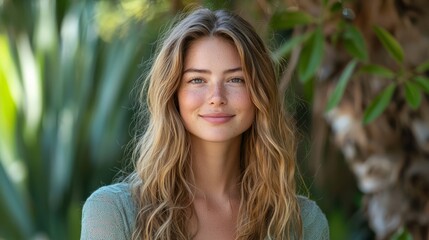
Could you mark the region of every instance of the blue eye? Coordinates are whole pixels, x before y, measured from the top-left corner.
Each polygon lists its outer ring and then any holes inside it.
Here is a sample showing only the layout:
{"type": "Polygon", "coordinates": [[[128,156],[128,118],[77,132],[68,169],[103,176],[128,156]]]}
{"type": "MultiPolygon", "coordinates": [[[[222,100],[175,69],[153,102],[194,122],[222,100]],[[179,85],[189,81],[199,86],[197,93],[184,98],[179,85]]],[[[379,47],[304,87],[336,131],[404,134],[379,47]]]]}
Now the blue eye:
{"type": "Polygon", "coordinates": [[[190,79],[189,83],[196,84],[203,83],[203,80],[199,78],[196,78],[191,80],[190,79]]]}
{"type": "Polygon", "coordinates": [[[240,78],[232,78],[230,81],[230,82],[235,83],[244,83],[244,79],[240,78]]]}

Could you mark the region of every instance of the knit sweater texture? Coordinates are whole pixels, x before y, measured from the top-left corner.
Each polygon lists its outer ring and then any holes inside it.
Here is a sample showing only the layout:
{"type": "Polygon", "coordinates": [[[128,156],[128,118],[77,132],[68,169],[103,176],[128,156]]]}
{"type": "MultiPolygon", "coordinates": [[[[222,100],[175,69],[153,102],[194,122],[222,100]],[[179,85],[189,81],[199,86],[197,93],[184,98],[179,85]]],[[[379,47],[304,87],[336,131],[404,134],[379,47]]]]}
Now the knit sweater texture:
{"type": "MultiPolygon", "coordinates": [[[[127,240],[131,239],[135,221],[137,210],[131,195],[131,191],[128,184],[124,183],[118,183],[102,187],[97,190],[88,198],[83,207],[82,217],[81,240],[106,240],[110,239],[121,240],[127,240]]],[[[299,195],[298,199],[301,212],[301,216],[303,224],[303,240],[324,240],[329,239],[329,229],[327,219],[315,202],[299,195]]]]}

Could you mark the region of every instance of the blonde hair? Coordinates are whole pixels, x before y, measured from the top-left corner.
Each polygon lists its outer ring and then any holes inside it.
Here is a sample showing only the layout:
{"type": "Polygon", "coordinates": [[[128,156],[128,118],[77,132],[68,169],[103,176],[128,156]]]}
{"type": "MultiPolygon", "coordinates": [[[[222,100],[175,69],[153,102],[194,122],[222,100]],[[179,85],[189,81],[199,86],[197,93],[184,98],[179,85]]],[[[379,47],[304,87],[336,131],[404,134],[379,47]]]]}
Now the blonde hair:
{"type": "Polygon", "coordinates": [[[224,38],[234,43],[240,56],[247,85],[256,109],[255,122],[242,136],[241,162],[242,176],[240,186],[241,201],[238,216],[236,239],[296,239],[302,237],[302,226],[296,194],[295,177],[295,136],[277,91],[276,73],[267,48],[250,24],[238,16],[222,10],[216,11],[205,9],[198,9],[180,21],[165,35],[147,78],[148,87],[141,95],[147,94],[147,106],[150,116],[146,131],[139,139],[134,153],[136,157],[135,170],[130,179],[133,187],[133,196],[138,209],[133,235],[133,239],[190,239],[194,234],[188,228],[193,212],[192,202],[194,194],[191,182],[190,153],[191,148],[188,134],[183,125],[177,106],[176,93],[182,76],[184,55],[189,44],[194,40],[204,36],[215,36],[224,38]]]}

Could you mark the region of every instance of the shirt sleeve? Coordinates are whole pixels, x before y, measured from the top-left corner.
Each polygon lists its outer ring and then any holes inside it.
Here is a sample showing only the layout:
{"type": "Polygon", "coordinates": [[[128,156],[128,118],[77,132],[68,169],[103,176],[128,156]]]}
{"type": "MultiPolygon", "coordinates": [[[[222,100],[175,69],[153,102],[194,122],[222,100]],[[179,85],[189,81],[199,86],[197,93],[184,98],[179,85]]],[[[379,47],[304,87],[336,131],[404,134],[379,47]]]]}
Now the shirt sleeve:
{"type": "Polygon", "coordinates": [[[123,212],[117,202],[113,193],[108,191],[104,188],[100,188],[91,195],[84,204],[82,213],[82,217],[81,240],[104,240],[111,239],[124,240],[129,238],[126,233],[123,218],[123,212]]]}
{"type": "Polygon", "coordinates": [[[314,201],[301,197],[300,205],[301,209],[301,214],[303,225],[303,236],[304,240],[330,240],[329,233],[329,227],[328,222],[325,215],[314,201]]]}

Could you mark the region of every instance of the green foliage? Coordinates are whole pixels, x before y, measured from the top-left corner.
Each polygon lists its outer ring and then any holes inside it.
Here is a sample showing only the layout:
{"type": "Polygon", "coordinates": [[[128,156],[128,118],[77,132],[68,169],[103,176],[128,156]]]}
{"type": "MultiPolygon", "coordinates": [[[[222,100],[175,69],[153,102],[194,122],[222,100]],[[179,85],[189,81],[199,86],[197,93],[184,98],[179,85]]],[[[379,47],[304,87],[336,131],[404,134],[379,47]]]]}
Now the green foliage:
{"type": "Polygon", "coordinates": [[[344,213],[341,210],[337,209],[332,212],[333,213],[329,216],[329,220],[330,234],[331,239],[346,239],[348,228],[344,227],[344,223],[347,222],[347,218],[344,213]]]}
{"type": "Polygon", "coordinates": [[[104,183],[109,183],[116,173],[124,154],[124,148],[131,138],[130,126],[135,98],[129,95],[141,74],[140,63],[151,55],[152,48],[151,44],[157,37],[160,25],[164,24],[168,16],[160,6],[141,2],[141,9],[155,14],[144,17],[126,12],[126,4],[90,1],[76,2],[45,0],[26,5],[21,1],[7,2],[0,6],[0,93],[0,134],[2,138],[0,145],[0,239],[32,239],[38,235],[52,239],[78,239],[80,230],[80,215],[82,204],[90,192],[104,183]],[[111,14],[112,9],[124,18],[116,24],[103,25],[104,14],[111,14]],[[18,14],[8,14],[8,10],[16,12],[25,7],[31,14],[23,18],[18,14]]]}
{"type": "Polygon", "coordinates": [[[7,37],[0,35],[0,100],[0,116],[2,116],[0,119],[0,132],[2,137],[2,141],[0,143],[0,151],[9,156],[12,154],[10,150],[14,148],[14,139],[15,141],[14,133],[10,130],[15,128],[16,120],[16,105],[13,99],[11,88],[14,86],[9,87],[8,80],[15,79],[17,78],[17,73],[12,61],[12,57],[9,51],[7,37]]]}
{"type": "Polygon", "coordinates": [[[407,102],[412,109],[416,109],[420,106],[422,98],[422,96],[418,85],[411,81],[406,81],[405,84],[405,98],[407,102]]]}
{"type": "Polygon", "coordinates": [[[369,64],[365,65],[360,68],[360,72],[365,73],[367,73],[373,75],[378,76],[389,79],[393,79],[396,75],[393,71],[382,66],[374,64],[369,64]]]}
{"type": "Polygon", "coordinates": [[[368,124],[374,120],[383,113],[383,112],[387,107],[391,101],[396,85],[395,83],[391,83],[378,95],[376,96],[365,111],[364,113],[363,122],[364,124],[368,124]]]}
{"type": "Polygon", "coordinates": [[[417,76],[412,79],[415,84],[423,91],[426,93],[429,93],[429,78],[427,77],[419,76],[417,76]]]}
{"type": "Polygon", "coordinates": [[[305,25],[312,23],[314,20],[310,15],[304,12],[298,11],[277,11],[272,17],[270,23],[272,29],[279,30],[290,29],[298,26],[305,25]]]}
{"type": "MultiPolygon", "coordinates": [[[[317,81],[331,81],[340,74],[332,92],[328,96],[325,111],[332,111],[342,100],[349,81],[366,81],[363,86],[376,86],[368,81],[384,79],[389,81],[377,81],[377,83],[388,84],[379,86],[381,91],[372,99],[367,99],[370,103],[363,112],[362,124],[369,124],[380,116],[393,101],[405,100],[410,108],[416,110],[422,107],[422,100],[429,92],[429,79],[427,75],[429,68],[429,59],[415,67],[405,64],[405,54],[403,48],[395,37],[385,29],[379,26],[374,26],[372,30],[382,47],[396,64],[387,66],[375,63],[381,59],[377,56],[371,56],[368,51],[363,33],[358,27],[359,22],[355,20],[353,10],[347,7],[349,1],[328,1],[324,0],[319,2],[320,11],[317,16],[309,16],[298,11],[279,11],[274,14],[270,22],[271,29],[281,35],[286,28],[289,38],[274,51],[273,56],[279,63],[282,58],[290,59],[287,66],[289,71],[295,71],[302,87],[300,94],[305,97],[317,94],[325,94],[317,88],[317,81]],[[338,73],[338,66],[349,61],[342,73],[338,73]],[[323,60],[331,61],[333,57],[336,60],[324,65],[323,60]],[[301,54],[297,63],[295,59],[297,53],[301,54]],[[322,66],[329,66],[325,69],[321,69],[322,66]]],[[[336,225],[333,230],[342,229],[344,222],[336,221],[335,212],[330,215],[330,223],[336,225]]],[[[410,239],[411,235],[404,230],[396,235],[393,239],[410,239]]],[[[365,36],[367,40],[373,41],[371,35],[365,36]]],[[[283,80],[289,84],[289,74],[283,80]]],[[[320,103],[314,103],[315,107],[319,107],[320,103]]],[[[346,234],[342,236],[334,238],[343,239],[346,234]]],[[[374,42],[371,43],[374,48],[374,42]]]]}
{"type": "Polygon", "coordinates": [[[30,220],[31,219],[29,210],[26,206],[23,201],[23,196],[19,193],[2,166],[3,159],[0,158],[0,193],[2,197],[0,200],[0,207],[2,214],[0,221],[2,228],[7,228],[12,229],[13,232],[7,234],[3,233],[7,229],[2,229],[0,232],[7,236],[20,239],[29,238],[34,229],[30,220]]]}
{"type": "Polygon", "coordinates": [[[312,77],[313,77],[316,72],[321,65],[324,53],[324,39],[322,30],[319,26],[311,33],[307,40],[304,44],[303,48],[298,65],[298,74],[299,78],[302,82],[306,82],[312,77]]]}
{"type": "Polygon", "coordinates": [[[342,10],[343,6],[342,1],[335,1],[330,7],[330,9],[329,7],[330,12],[334,13],[339,12],[342,10]]]}
{"type": "MultiPolygon", "coordinates": [[[[336,107],[341,100],[348,82],[351,79],[358,73],[363,73],[405,83],[401,84],[395,83],[388,86],[381,95],[375,98],[365,111],[363,118],[363,122],[367,124],[377,118],[384,110],[390,102],[394,89],[397,87],[403,88],[405,95],[405,99],[410,106],[414,109],[419,108],[422,97],[421,91],[428,92],[428,83],[427,78],[417,74],[421,74],[429,70],[429,61],[424,62],[412,70],[406,69],[402,65],[404,58],[404,51],[399,43],[391,34],[381,27],[375,26],[373,30],[378,39],[389,54],[397,63],[401,64],[401,68],[396,72],[383,66],[369,62],[368,52],[364,38],[360,30],[347,20],[341,20],[338,25],[337,31],[325,37],[322,31],[325,21],[329,21],[332,16],[340,14],[341,10],[343,6],[342,2],[335,2],[329,5],[327,1],[323,3],[325,17],[318,19],[298,11],[279,11],[274,14],[269,24],[273,30],[292,29],[299,27],[304,30],[301,34],[295,35],[289,39],[273,52],[273,57],[277,60],[288,57],[292,51],[300,47],[302,49],[296,69],[299,80],[306,86],[308,81],[314,78],[322,63],[325,49],[324,50],[325,41],[332,41],[333,44],[343,46],[352,60],[342,73],[334,90],[328,98],[326,107],[326,111],[329,111],[336,107]],[[364,63],[358,71],[354,71],[355,65],[360,62],[364,63]],[[404,76],[411,77],[412,81],[403,79],[404,76]]],[[[315,90],[306,88],[307,95],[313,95],[308,90],[314,91],[315,90]]]]}
{"type": "MultiPolygon", "coordinates": [[[[14,129],[16,128],[17,108],[18,101],[15,101],[12,92],[12,88],[17,87],[17,84],[13,85],[12,82],[18,78],[11,54],[8,48],[9,43],[4,35],[0,35],[0,59],[1,57],[0,66],[0,134],[2,137],[0,144],[0,196],[0,209],[2,213],[0,219],[0,225],[8,229],[21,229],[10,235],[10,237],[23,238],[28,238],[33,230],[30,220],[30,215],[29,210],[24,203],[22,194],[16,188],[4,168],[4,164],[13,165],[11,159],[17,156],[14,150],[16,147],[14,129]]],[[[0,234],[5,231],[3,229],[0,234]]]]}
{"type": "Polygon", "coordinates": [[[347,84],[349,81],[352,75],[357,63],[357,61],[353,60],[347,65],[342,73],[336,86],[333,92],[329,97],[328,102],[326,107],[326,111],[330,111],[331,110],[339,104],[346,88],[347,84]]]}
{"type": "MultiPolygon", "coordinates": [[[[109,183],[121,164],[124,148],[130,138],[130,125],[134,100],[130,95],[141,72],[138,66],[149,58],[160,28],[171,16],[171,1],[164,0],[150,1],[63,1],[47,0],[41,1],[16,0],[12,1],[0,1],[0,125],[0,238],[13,239],[31,239],[37,234],[53,239],[77,239],[80,231],[80,213],[82,204],[90,192],[104,183],[109,183]]],[[[320,19],[301,11],[276,11],[269,23],[271,29],[277,31],[300,29],[300,34],[294,35],[273,52],[273,59],[287,58],[295,49],[302,49],[296,70],[305,96],[312,97],[316,81],[315,76],[322,65],[326,42],[332,39],[345,49],[351,60],[342,72],[325,108],[328,112],[341,101],[347,85],[358,72],[393,80],[372,101],[364,112],[363,123],[368,124],[382,114],[391,101],[396,88],[404,93],[407,103],[415,109],[419,107],[423,93],[429,93],[429,79],[423,74],[429,70],[429,61],[420,64],[414,69],[403,69],[396,71],[369,62],[368,52],[362,33],[350,22],[343,20],[334,34],[336,38],[328,38],[322,30],[325,23],[342,12],[344,1],[323,1],[324,14],[320,19]],[[355,67],[365,64],[357,72],[355,67]]],[[[380,27],[374,27],[374,31],[384,47],[397,63],[403,64],[404,50],[392,35],[380,27]]],[[[204,5],[214,8],[232,8],[236,1],[203,1],[204,5]]],[[[344,224],[343,217],[334,215],[333,225],[340,230],[344,224]]],[[[396,239],[408,239],[406,233],[400,233],[396,239]]],[[[181,3],[191,4],[192,0],[181,3]]]]}
{"type": "Polygon", "coordinates": [[[366,46],[365,41],[360,31],[354,26],[350,24],[345,24],[345,29],[343,35],[343,37],[344,45],[349,54],[355,58],[360,60],[363,61],[367,61],[368,59],[368,55],[366,46]]]}
{"type": "Polygon", "coordinates": [[[300,45],[305,41],[306,41],[309,36],[309,34],[305,34],[303,35],[299,35],[290,39],[291,40],[287,41],[283,44],[277,49],[273,52],[273,56],[272,57],[277,60],[289,55],[292,51],[295,48],[300,45]]]}
{"type": "Polygon", "coordinates": [[[400,228],[392,237],[391,240],[413,240],[413,238],[411,234],[404,228],[400,228]]]}
{"type": "Polygon", "coordinates": [[[404,52],[401,46],[398,42],[391,34],[381,27],[375,26],[373,29],[376,34],[376,35],[384,47],[388,52],[398,63],[402,63],[404,58],[404,52]]]}
{"type": "Polygon", "coordinates": [[[416,67],[416,72],[419,73],[423,73],[427,71],[429,71],[429,60],[426,61],[420,64],[416,67]]]}
{"type": "Polygon", "coordinates": [[[327,7],[329,2],[329,0],[323,0],[322,2],[324,7],[327,7]]]}

